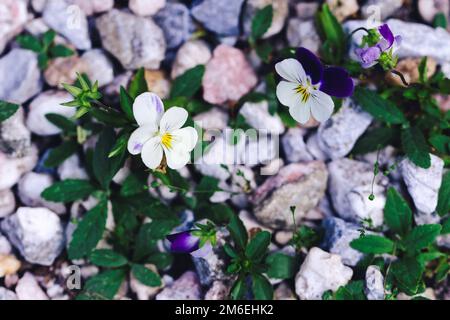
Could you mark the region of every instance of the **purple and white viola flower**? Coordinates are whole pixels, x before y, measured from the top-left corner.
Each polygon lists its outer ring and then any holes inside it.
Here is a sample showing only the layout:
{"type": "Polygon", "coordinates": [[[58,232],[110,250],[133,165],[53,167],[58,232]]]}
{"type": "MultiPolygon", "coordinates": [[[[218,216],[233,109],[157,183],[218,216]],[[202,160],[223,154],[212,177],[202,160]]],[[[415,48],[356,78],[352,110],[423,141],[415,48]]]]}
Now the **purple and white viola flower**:
{"type": "Polygon", "coordinates": [[[173,252],[182,253],[189,253],[193,256],[199,258],[204,258],[212,253],[212,245],[208,242],[201,246],[200,245],[200,237],[195,236],[192,231],[184,231],[174,234],[168,235],[167,238],[171,244],[169,249],[173,252]]]}
{"type": "Polygon", "coordinates": [[[173,107],[164,112],[164,105],[160,98],[154,93],[147,92],[138,96],[135,100],[133,106],[133,114],[139,127],[131,135],[128,142],[128,150],[132,155],[140,154],[145,165],[151,169],[155,169],[159,167],[162,161],[164,155],[168,166],[172,169],[179,169],[185,166],[190,160],[190,153],[194,148],[198,139],[197,131],[192,127],[188,127],[182,128],[188,117],[188,113],[185,109],[178,107],[173,107]]]}
{"type": "Polygon", "coordinates": [[[393,55],[397,50],[401,43],[402,38],[398,35],[394,36],[391,30],[386,23],[375,29],[365,30],[369,33],[363,37],[362,47],[354,50],[363,68],[369,68],[379,63],[386,71],[394,68],[397,62],[397,57],[393,55]]]}
{"type": "Polygon", "coordinates": [[[334,103],[331,96],[342,98],[353,95],[354,84],[349,74],[346,70],[340,67],[324,67],[318,57],[306,48],[301,47],[296,50],[296,59],[290,58],[282,61],[276,64],[275,68],[278,74],[286,81],[282,81],[278,84],[276,92],[278,98],[281,103],[289,108],[290,115],[297,121],[302,124],[307,123],[312,115],[318,122],[323,122],[329,119],[334,109],[334,103]]]}

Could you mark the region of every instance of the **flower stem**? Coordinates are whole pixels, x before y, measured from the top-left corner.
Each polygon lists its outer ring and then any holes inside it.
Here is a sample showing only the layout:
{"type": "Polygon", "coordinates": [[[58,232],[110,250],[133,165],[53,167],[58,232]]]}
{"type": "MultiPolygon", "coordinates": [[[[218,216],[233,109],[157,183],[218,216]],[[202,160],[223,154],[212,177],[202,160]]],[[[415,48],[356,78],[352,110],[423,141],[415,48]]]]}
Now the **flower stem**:
{"type": "Polygon", "coordinates": [[[347,36],[347,40],[348,40],[356,33],[360,31],[364,31],[368,34],[369,34],[369,30],[367,28],[363,27],[360,27],[354,30],[347,36]]]}
{"type": "Polygon", "coordinates": [[[400,72],[394,69],[393,70],[392,68],[391,73],[396,75],[399,76],[405,86],[409,86],[409,84],[406,80],[403,74],[400,72]]]}

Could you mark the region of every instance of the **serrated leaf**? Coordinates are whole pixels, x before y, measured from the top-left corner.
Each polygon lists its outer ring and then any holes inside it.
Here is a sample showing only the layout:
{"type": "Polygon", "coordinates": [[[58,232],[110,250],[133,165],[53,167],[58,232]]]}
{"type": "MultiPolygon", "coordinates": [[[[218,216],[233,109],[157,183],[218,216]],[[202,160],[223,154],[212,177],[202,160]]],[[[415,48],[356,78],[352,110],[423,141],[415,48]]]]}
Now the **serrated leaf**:
{"type": "Polygon", "coordinates": [[[74,179],[69,179],[57,182],[52,185],[44,190],[41,194],[42,198],[49,201],[58,202],[71,202],[82,199],[86,198],[90,195],[95,191],[95,187],[88,180],[74,179]]]}
{"type": "Polygon", "coordinates": [[[252,277],[252,289],[254,296],[255,300],[269,300],[273,299],[273,288],[272,286],[266,277],[260,274],[253,274],[252,277]]]}
{"type": "Polygon", "coordinates": [[[85,285],[81,294],[77,296],[77,300],[102,300],[113,299],[115,295],[119,289],[122,283],[125,279],[126,274],[125,270],[121,269],[115,269],[104,271],[88,279],[85,285]]]}
{"type": "Polygon", "coordinates": [[[270,27],[272,23],[273,15],[273,8],[271,4],[270,4],[257,11],[252,21],[252,25],[251,29],[252,33],[252,37],[255,39],[259,39],[260,38],[267,32],[270,27]]]}
{"type": "Polygon", "coordinates": [[[172,98],[181,97],[185,97],[190,98],[195,95],[200,88],[202,83],[202,79],[205,72],[205,65],[198,65],[188,70],[173,81],[170,96],[172,98]]]}
{"type": "Polygon", "coordinates": [[[143,265],[137,264],[133,264],[131,271],[138,281],[145,285],[152,287],[158,287],[162,284],[160,276],[156,273],[145,266],[143,265]]]}
{"type": "Polygon", "coordinates": [[[15,104],[0,100],[0,123],[6,120],[15,114],[19,108],[19,105],[15,104]]]}
{"type": "Polygon", "coordinates": [[[127,264],[127,258],[122,255],[112,250],[108,249],[97,249],[99,250],[95,250],[91,253],[89,258],[92,263],[98,266],[105,267],[112,267],[110,268],[120,267],[127,264]]]}
{"type": "Polygon", "coordinates": [[[450,212],[450,172],[448,172],[443,176],[441,185],[439,189],[438,198],[438,202],[436,210],[440,216],[443,216],[450,212]]]}
{"type": "Polygon", "coordinates": [[[351,240],[350,246],[354,249],[367,254],[375,254],[392,253],[394,249],[394,242],[387,238],[381,236],[373,235],[366,235],[352,241],[351,240]]]}
{"type": "Polygon", "coordinates": [[[384,218],[385,222],[390,229],[394,232],[402,236],[408,234],[411,229],[412,225],[412,212],[407,202],[403,198],[395,189],[391,187],[387,193],[387,197],[386,204],[384,210],[384,218]]]}
{"type": "Polygon", "coordinates": [[[128,92],[129,96],[134,100],[139,95],[148,91],[147,83],[145,77],[145,72],[144,68],[139,68],[129,85],[128,92]]]}
{"type": "Polygon", "coordinates": [[[73,140],[67,140],[57,147],[53,148],[49,153],[47,157],[44,162],[44,166],[48,168],[52,168],[58,166],[71,156],[77,152],[78,146],[77,142],[73,140]]]}
{"type": "Polygon", "coordinates": [[[432,244],[440,233],[442,228],[440,224],[426,224],[424,225],[417,226],[403,239],[403,244],[409,252],[415,252],[427,247],[432,244]]]}
{"type": "Polygon", "coordinates": [[[270,245],[271,237],[271,233],[267,231],[260,231],[251,239],[247,246],[245,251],[247,258],[248,258],[253,261],[257,262],[261,261],[264,256],[267,252],[268,246],[270,245]]]}
{"type": "Polygon", "coordinates": [[[416,127],[410,127],[402,130],[401,137],[402,147],[409,160],[411,160],[413,163],[422,168],[429,168],[431,165],[431,158],[429,152],[429,148],[423,135],[421,131],[416,127]]]}

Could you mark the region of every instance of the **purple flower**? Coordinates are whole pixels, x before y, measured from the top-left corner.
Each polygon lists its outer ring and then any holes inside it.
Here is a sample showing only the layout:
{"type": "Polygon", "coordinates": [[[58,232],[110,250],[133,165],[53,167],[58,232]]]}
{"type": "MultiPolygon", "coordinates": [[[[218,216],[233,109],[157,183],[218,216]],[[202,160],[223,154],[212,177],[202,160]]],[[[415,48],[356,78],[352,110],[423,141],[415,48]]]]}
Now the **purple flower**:
{"type": "Polygon", "coordinates": [[[199,245],[200,239],[197,237],[192,235],[190,230],[178,233],[169,235],[168,234],[167,238],[171,244],[170,250],[174,252],[186,253],[190,253],[199,249],[199,245]]]}

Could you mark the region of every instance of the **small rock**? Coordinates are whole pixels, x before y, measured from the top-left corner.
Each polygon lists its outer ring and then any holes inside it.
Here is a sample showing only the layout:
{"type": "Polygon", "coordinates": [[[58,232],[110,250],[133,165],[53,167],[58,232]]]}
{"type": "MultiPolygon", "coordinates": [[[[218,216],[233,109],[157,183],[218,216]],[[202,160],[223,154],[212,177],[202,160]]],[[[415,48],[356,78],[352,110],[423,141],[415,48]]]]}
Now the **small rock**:
{"type": "MultiPolygon", "coordinates": [[[[130,271],[130,282],[129,282],[131,290],[136,293],[138,300],[149,300],[153,299],[156,295],[164,286],[164,281],[161,286],[157,287],[151,287],[143,284],[136,279],[134,275],[130,271]]],[[[157,269],[155,266],[150,264],[151,265],[146,265],[147,268],[157,273],[157,269]]]]}
{"type": "Polygon", "coordinates": [[[16,287],[16,293],[19,300],[47,300],[49,299],[39,285],[35,277],[27,271],[19,281],[16,287]]]}
{"type": "Polygon", "coordinates": [[[10,254],[12,249],[10,244],[6,237],[4,236],[0,233],[0,255],[6,255],[10,254]]]}
{"type": "Polygon", "coordinates": [[[156,24],[162,29],[167,44],[167,48],[172,49],[179,46],[188,40],[195,28],[187,7],[181,3],[176,3],[168,2],[164,8],[157,13],[154,17],[156,24]]]}
{"type": "Polygon", "coordinates": [[[220,45],[213,51],[213,58],[207,63],[205,73],[202,82],[204,91],[203,96],[206,101],[215,104],[222,104],[229,100],[236,101],[251,90],[257,84],[257,77],[249,64],[246,60],[244,54],[238,49],[224,45],[220,45]]]}
{"type": "Polygon", "coordinates": [[[45,22],[48,26],[68,39],[77,49],[84,50],[91,49],[91,42],[88,29],[88,22],[85,14],[79,7],[72,4],[70,0],[47,0],[47,2],[42,15],[45,22]]]}
{"type": "Polygon", "coordinates": [[[7,288],[1,287],[0,288],[0,301],[5,300],[16,300],[18,299],[16,294],[12,291],[5,289],[7,288]]]}
{"type": "Polygon", "coordinates": [[[15,103],[21,104],[28,100],[41,91],[42,88],[41,73],[38,67],[38,63],[36,54],[29,50],[21,49],[14,49],[0,59],[0,79],[2,79],[2,84],[0,87],[0,99],[15,103]]]}
{"type": "Polygon", "coordinates": [[[421,16],[427,23],[432,23],[435,17],[438,13],[442,13],[447,19],[450,15],[450,4],[448,0],[418,0],[418,9],[421,16]]]}
{"type": "Polygon", "coordinates": [[[434,212],[437,205],[439,189],[441,185],[444,163],[444,161],[438,157],[430,153],[431,159],[431,164],[430,168],[426,169],[418,167],[408,159],[404,159],[400,164],[401,173],[404,181],[416,207],[420,211],[426,214],[430,214],[434,212]]]}
{"type": "Polygon", "coordinates": [[[176,280],[173,283],[173,284],[167,287],[156,296],[156,300],[201,300],[201,287],[196,273],[191,271],[187,271],[176,280]]]}
{"type": "Polygon", "coordinates": [[[364,254],[350,247],[350,242],[360,237],[360,231],[361,227],[355,224],[347,223],[343,220],[338,218],[331,217],[324,220],[322,224],[325,230],[324,248],[331,253],[340,255],[343,263],[349,266],[356,266],[364,255],[364,254]]]}
{"type": "Polygon", "coordinates": [[[127,69],[132,70],[141,67],[149,69],[158,69],[165,56],[166,44],[162,30],[155,24],[151,18],[138,17],[128,13],[114,9],[96,19],[96,24],[100,34],[102,42],[104,48],[115,56],[122,64],[127,69]]]}
{"type": "Polygon", "coordinates": [[[200,127],[204,129],[204,140],[210,140],[214,131],[218,130],[219,131],[224,130],[227,126],[228,121],[229,117],[227,113],[216,107],[214,107],[209,110],[198,114],[193,118],[194,122],[200,127]]]}
{"type": "Polygon", "coordinates": [[[45,80],[50,86],[54,87],[63,88],[62,83],[72,84],[76,82],[77,77],[77,73],[85,73],[87,68],[85,64],[86,60],[82,60],[79,56],[73,55],[69,57],[59,58],[54,59],[49,62],[48,66],[44,72],[44,76],[45,80]]]}
{"type": "Polygon", "coordinates": [[[371,265],[367,268],[365,278],[365,293],[368,300],[384,300],[385,296],[384,287],[384,278],[378,266],[371,265]]]}
{"type": "Polygon", "coordinates": [[[16,274],[19,269],[20,269],[21,265],[20,261],[13,255],[4,255],[0,254],[0,278],[10,275],[16,274]]]}
{"type": "Polygon", "coordinates": [[[39,13],[43,13],[42,12],[46,4],[47,0],[31,0],[31,5],[34,11],[39,13]]]}
{"type": "Polygon", "coordinates": [[[171,76],[172,80],[181,75],[188,70],[198,65],[202,65],[207,63],[211,58],[211,51],[207,43],[201,40],[191,40],[186,42],[181,46],[177,52],[175,59],[172,66],[171,76]]]}
{"type": "Polygon", "coordinates": [[[366,112],[362,111],[360,107],[355,104],[350,100],[346,100],[340,110],[328,120],[320,125],[318,131],[318,145],[329,158],[336,159],[346,156],[352,149],[359,137],[366,131],[373,119],[371,115],[366,112]]]}
{"type": "Polygon", "coordinates": [[[308,49],[313,52],[318,52],[320,44],[320,39],[319,35],[316,30],[315,25],[313,20],[304,20],[297,18],[291,18],[288,23],[287,32],[287,36],[288,42],[291,47],[304,47],[308,49]]]}
{"type": "Polygon", "coordinates": [[[300,2],[302,3],[297,3],[295,7],[297,15],[297,17],[302,19],[303,20],[313,19],[319,7],[319,3],[315,2],[300,2]]]}
{"type": "Polygon", "coordinates": [[[226,300],[229,296],[230,288],[231,290],[230,285],[228,285],[221,281],[217,281],[213,282],[210,288],[206,293],[204,299],[205,300],[226,300]]]}
{"type": "Polygon", "coordinates": [[[246,34],[251,34],[251,28],[253,19],[257,11],[267,6],[268,5],[272,5],[273,11],[273,16],[271,25],[267,31],[264,34],[262,38],[266,39],[274,35],[279,33],[282,29],[284,25],[286,19],[288,15],[289,7],[288,1],[284,0],[249,0],[246,4],[244,25],[244,29],[246,34]]]}
{"type": "Polygon", "coordinates": [[[255,207],[254,213],[256,218],[263,224],[275,229],[291,229],[294,225],[291,210],[292,205],[296,207],[295,214],[296,223],[298,224],[308,211],[316,207],[320,200],[324,195],[326,187],[328,174],[325,164],[319,161],[314,161],[307,163],[293,163],[282,168],[276,176],[269,177],[252,195],[251,200],[255,207]]]}
{"type": "MultiPolygon", "coordinates": [[[[25,156],[20,158],[13,158],[8,156],[1,152],[0,153],[0,190],[8,189],[15,185],[23,174],[32,170],[36,164],[38,160],[38,151],[36,147],[32,146],[29,153],[25,156]]],[[[10,201],[7,202],[10,203],[10,201]]]]}
{"type": "Polygon", "coordinates": [[[274,300],[296,300],[296,299],[295,295],[290,287],[284,282],[282,282],[274,291],[274,300]]]}
{"type": "Polygon", "coordinates": [[[163,99],[169,97],[169,96],[171,85],[170,81],[167,78],[164,72],[159,70],[145,70],[145,79],[147,83],[148,88],[151,88],[151,91],[163,99]]]}
{"type": "Polygon", "coordinates": [[[283,148],[287,161],[291,163],[294,162],[308,162],[314,160],[314,158],[308,151],[303,137],[306,130],[299,128],[290,128],[287,132],[282,138],[282,144],[283,148]]]}
{"type": "Polygon", "coordinates": [[[361,9],[362,15],[365,19],[369,19],[376,15],[375,18],[379,18],[382,22],[388,18],[393,15],[396,11],[402,7],[404,0],[369,0],[363,5],[361,9]]]}
{"type": "Polygon", "coordinates": [[[12,116],[6,120],[0,123],[0,150],[14,157],[20,157],[25,155],[28,153],[31,146],[31,133],[25,125],[24,120],[24,110],[21,106],[16,113],[12,116]]]}
{"type": "Polygon", "coordinates": [[[83,12],[88,16],[92,15],[96,13],[99,13],[111,10],[114,6],[114,0],[69,0],[72,2],[76,5],[80,7],[83,12]]]}
{"type": "Polygon", "coordinates": [[[24,175],[21,179],[18,184],[18,191],[19,197],[22,203],[27,206],[34,207],[45,207],[49,209],[58,214],[64,214],[66,211],[65,205],[62,203],[47,201],[41,197],[41,194],[46,188],[51,186],[55,182],[52,176],[47,174],[41,173],[29,172],[24,175]]]}
{"type": "Polygon", "coordinates": [[[328,164],[328,170],[330,174],[329,185],[329,191],[332,201],[334,207],[341,218],[356,223],[361,223],[362,220],[370,219],[374,227],[382,226],[383,222],[383,211],[386,200],[385,191],[388,180],[386,177],[379,175],[375,180],[373,191],[375,198],[372,202],[368,198],[371,193],[371,189],[373,177],[373,166],[363,162],[342,158],[344,159],[334,160],[328,164]]]}
{"type": "Polygon", "coordinates": [[[241,10],[244,0],[197,0],[193,2],[191,13],[195,19],[202,23],[206,27],[204,28],[223,36],[237,36],[239,33],[239,19],[241,10]]]}
{"type": "Polygon", "coordinates": [[[311,248],[295,278],[295,291],[301,300],[321,300],[324,293],[329,290],[336,291],[339,287],[347,284],[350,280],[352,278],[353,272],[351,268],[344,266],[339,255],[331,254],[316,247],[311,248]]]}
{"type": "Polygon", "coordinates": [[[10,40],[21,32],[28,18],[27,5],[27,0],[3,0],[0,4],[0,15],[2,18],[0,21],[0,54],[1,54],[10,40]]]}
{"type": "Polygon", "coordinates": [[[247,102],[242,106],[239,112],[244,118],[247,124],[256,129],[260,132],[265,132],[271,135],[279,135],[283,133],[285,129],[283,124],[278,114],[271,115],[269,112],[269,105],[267,99],[257,103],[247,102]]]}
{"type": "Polygon", "coordinates": [[[338,21],[341,22],[345,20],[349,17],[357,13],[359,9],[358,3],[357,0],[326,0],[327,4],[329,5],[330,9],[335,16],[338,21]]]}
{"type": "Polygon", "coordinates": [[[26,122],[29,129],[34,133],[41,136],[47,136],[61,133],[61,129],[49,122],[45,116],[50,113],[55,113],[69,118],[75,115],[76,108],[63,106],[61,104],[73,100],[69,93],[62,91],[47,91],[42,93],[31,102],[29,106],[29,111],[26,122]]]}
{"type": "Polygon", "coordinates": [[[81,57],[85,70],[84,70],[88,77],[93,81],[97,81],[100,87],[111,83],[114,79],[114,73],[112,64],[108,57],[104,53],[101,49],[95,49],[85,52],[81,57]]]}
{"type": "MultiPolygon", "coordinates": [[[[420,58],[407,58],[399,61],[395,69],[401,73],[402,73],[407,83],[419,83],[419,65],[422,59],[420,58]]],[[[432,58],[427,58],[426,71],[427,69],[427,77],[429,78],[435,73],[437,66],[436,61],[432,58]]],[[[400,77],[395,75],[391,73],[387,73],[386,78],[390,83],[401,86],[405,86],[402,81],[400,77]]]]}
{"type": "Polygon", "coordinates": [[[166,0],[154,0],[150,1],[146,0],[130,0],[129,3],[129,7],[131,11],[137,15],[142,16],[150,16],[155,14],[160,10],[166,6],[166,0]]]}
{"type": "Polygon", "coordinates": [[[78,155],[73,155],[67,159],[59,166],[57,170],[60,180],[73,179],[88,179],[88,176],[84,168],[81,167],[80,162],[78,155]]]}
{"type": "Polygon", "coordinates": [[[56,258],[61,252],[64,246],[64,242],[63,229],[59,217],[53,212],[46,208],[34,208],[20,207],[15,214],[8,217],[2,221],[1,226],[3,231],[8,237],[10,241],[21,253],[28,262],[48,266],[50,266],[56,258]]]}
{"type": "Polygon", "coordinates": [[[325,154],[319,146],[318,139],[318,135],[316,131],[315,133],[308,137],[306,144],[306,148],[309,153],[317,160],[327,160],[328,158],[327,154],[325,154]]]}

